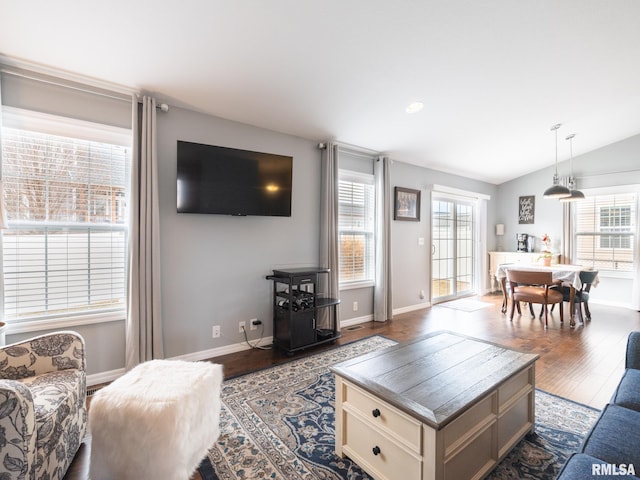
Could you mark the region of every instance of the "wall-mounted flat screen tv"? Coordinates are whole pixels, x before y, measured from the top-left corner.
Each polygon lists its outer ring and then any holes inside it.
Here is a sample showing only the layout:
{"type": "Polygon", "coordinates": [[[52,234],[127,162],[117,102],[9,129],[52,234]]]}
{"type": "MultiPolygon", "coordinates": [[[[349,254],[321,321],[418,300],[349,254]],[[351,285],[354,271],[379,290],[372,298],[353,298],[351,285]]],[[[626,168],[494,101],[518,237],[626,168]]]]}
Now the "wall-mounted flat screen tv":
{"type": "Polygon", "coordinates": [[[177,140],[177,213],[220,214],[242,216],[248,215],[267,216],[291,216],[292,172],[293,157],[288,156],[241,150],[227,147],[207,145],[177,140]]]}

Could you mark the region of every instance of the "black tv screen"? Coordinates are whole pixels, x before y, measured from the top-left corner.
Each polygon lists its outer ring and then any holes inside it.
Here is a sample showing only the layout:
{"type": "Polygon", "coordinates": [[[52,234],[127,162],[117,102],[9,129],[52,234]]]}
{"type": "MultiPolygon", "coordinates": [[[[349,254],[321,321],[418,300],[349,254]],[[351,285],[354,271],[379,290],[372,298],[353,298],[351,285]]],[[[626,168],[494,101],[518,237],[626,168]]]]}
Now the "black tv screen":
{"type": "Polygon", "coordinates": [[[177,140],[177,212],[183,213],[222,214],[228,215],[291,216],[292,168],[293,158],[288,156],[248,151],[218,146],[207,145],[177,140]]]}

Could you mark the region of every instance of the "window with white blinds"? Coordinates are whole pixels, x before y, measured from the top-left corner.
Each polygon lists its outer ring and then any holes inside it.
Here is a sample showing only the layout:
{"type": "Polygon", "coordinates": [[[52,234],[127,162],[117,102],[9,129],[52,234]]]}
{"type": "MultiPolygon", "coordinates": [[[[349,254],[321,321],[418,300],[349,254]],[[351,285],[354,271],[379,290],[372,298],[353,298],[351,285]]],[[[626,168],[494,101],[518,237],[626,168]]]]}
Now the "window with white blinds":
{"type": "Polygon", "coordinates": [[[584,201],[574,203],[576,208],[575,219],[575,263],[589,266],[598,271],[623,272],[632,272],[633,268],[635,251],[634,246],[637,233],[637,193],[617,193],[613,194],[589,195],[584,201]]]}
{"type": "Polygon", "coordinates": [[[8,321],[26,319],[35,320],[55,317],[125,310],[127,242],[127,219],[126,200],[128,195],[130,155],[130,135],[121,136],[121,143],[105,142],[99,133],[100,126],[92,125],[97,140],[87,139],[87,128],[77,137],[68,119],[61,119],[56,128],[62,126],[68,135],[4,126],[2,130],[2,174],[9,229],[3,231],[4,319],[8,321]]]}
{"type": "Polygon", "coordinates": [[[341,170],[339,176],[339,281],[342,286],[358,284],[371,284],[374,280],[374,259],[375,245],[374,241],[375,203],[374,176],[341,170]]]}

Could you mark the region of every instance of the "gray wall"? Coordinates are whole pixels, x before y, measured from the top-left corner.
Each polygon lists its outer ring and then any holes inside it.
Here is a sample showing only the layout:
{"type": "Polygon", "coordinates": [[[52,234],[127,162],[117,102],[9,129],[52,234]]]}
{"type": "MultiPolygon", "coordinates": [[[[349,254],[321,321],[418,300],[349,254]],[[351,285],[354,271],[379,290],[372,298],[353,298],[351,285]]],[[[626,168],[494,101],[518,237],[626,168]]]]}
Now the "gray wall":
{"type": "Polygon", "coordinates": [[[238,331],[238,322],[257,318],[263,320],[265,336],[271,336],[272,283],[264,278],[273,268],[317,265],[319,249],[319,188],[320,152],[313,142],[173,107],[169,112],[158,116],[158,142],[161,242],[162,298],[165,356],[172,357],[241,342],[244,338],[238,331]],[[235,217],[219,215],[176,214],[176,140],[181,140],[293,156],[292,217],[235,217]],[[222,336],[214,340],[211,335],[212,325],[221,325],[222,336]]]}
{"type": "Polygon", "coordinates": [[[131,98],[127,95],[97,95],[84,91],[82,87],[78,88],[69,88],[57,85],[57,79],[50,79],[42,75],[35,75],[46,81],[40,81],[29,77],[33,74],[27,73],[27,77],[19,74],[20,70],[11,67],[10,71],[17,71],[16,75],[3,72],[0,78],[3,105],[31,110],[49,114],[65,116],[81,120],[101,123],[124,128],[131,128],[131,98]]]}
{"type": "Polygon", "coordinates": [[[391,188],[398,186],[421,190],[421,222],[392,221],[392,290],[394,310],[401,310],[422,305],[427,306],[431,298],[431,194],[433,185],[440,185],[491,196],[488,209],[488,224],[492,225],[495,220],[492,207],[496,191],[495,185],[408,164],[395,160],[391,168],[391,188]],[[418,245],[418,240],[422,236],[425,240],[424,245],[418,245]],[[420,291],[425,291],[425,299],[420,298],[420,291]]]}

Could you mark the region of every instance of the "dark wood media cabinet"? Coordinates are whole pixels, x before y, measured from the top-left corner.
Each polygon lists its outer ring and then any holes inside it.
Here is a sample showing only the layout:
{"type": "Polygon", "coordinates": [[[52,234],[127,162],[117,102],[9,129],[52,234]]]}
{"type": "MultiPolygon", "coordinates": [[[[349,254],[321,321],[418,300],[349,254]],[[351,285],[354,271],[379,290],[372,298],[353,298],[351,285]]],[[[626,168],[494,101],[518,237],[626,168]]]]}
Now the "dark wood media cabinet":
{"type": "Polygon", "coordinates": [[[340,299],[325,297],[318,293],[319,276],[330,272],[328,268],[307,267],[284,270],[273,270],[273,274],[265,277],[273,282],[273,344],[289,355],[297,351],[324,343],[334,342],[340,335],[337,326],[337,309],[340,299]]]}

